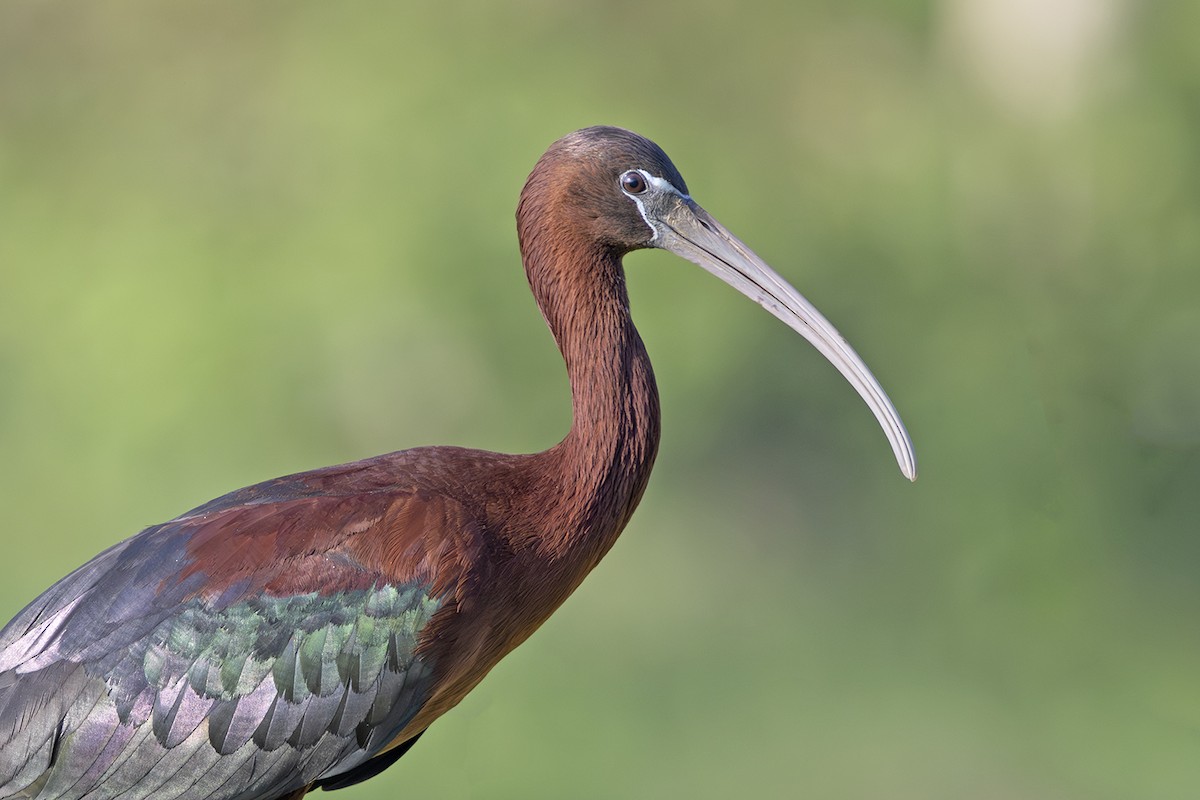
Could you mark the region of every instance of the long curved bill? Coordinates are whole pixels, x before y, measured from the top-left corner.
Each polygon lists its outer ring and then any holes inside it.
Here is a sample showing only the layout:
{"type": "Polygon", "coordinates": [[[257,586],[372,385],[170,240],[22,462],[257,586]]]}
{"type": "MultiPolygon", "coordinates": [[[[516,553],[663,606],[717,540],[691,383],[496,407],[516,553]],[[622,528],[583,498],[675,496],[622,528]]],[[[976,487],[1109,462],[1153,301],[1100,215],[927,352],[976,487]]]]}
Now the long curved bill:
{"type": "Polygon", "coordinates": [[[828,320],[805,298],[702,208],[686,196],[677,195],[657,210],[654,246],[671,251],[701,266],[758,303],[813,344],[841,373],[865,400],[886,434],[903,475],[910,480],[916,480],[917,469],[914,447],[894,406],[866,365],[828,320]]]}

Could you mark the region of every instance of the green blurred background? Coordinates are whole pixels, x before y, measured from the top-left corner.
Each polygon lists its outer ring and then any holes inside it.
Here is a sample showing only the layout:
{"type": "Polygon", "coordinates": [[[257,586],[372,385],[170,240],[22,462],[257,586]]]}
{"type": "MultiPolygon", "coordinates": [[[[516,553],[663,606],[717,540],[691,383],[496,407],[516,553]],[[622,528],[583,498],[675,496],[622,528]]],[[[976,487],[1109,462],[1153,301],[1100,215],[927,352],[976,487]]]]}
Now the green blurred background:
{"type": "Polygon", "coordinates": [[[228,490],[276,475],[431,442],[527,452],[554,444],[570,424],[564,371],[520,273],[512,214],[523,178],[551,140],[589,123],[623,124],[656,139],[673,157],[697,198],[791,280],[844,331],[893,397],[918,445],[921,481],[904,482],[870,413],[833,369],[798,337],[700,270],[661,252],[627,258],[635,316],[655,362],[664,405],[663,447],[649,494],[620,544],[562,610],[388,774],[342,795],[346,798],[781,797],[882,798],[1192,798],[1200,795],[1200,111],[1200,4],[1109,0],[947,0],[943,2],[393,3],[244,2],[91,4],[18,0],[0,6],[0,491],[4,545],[3,617],[107,544],[228,490]]]}

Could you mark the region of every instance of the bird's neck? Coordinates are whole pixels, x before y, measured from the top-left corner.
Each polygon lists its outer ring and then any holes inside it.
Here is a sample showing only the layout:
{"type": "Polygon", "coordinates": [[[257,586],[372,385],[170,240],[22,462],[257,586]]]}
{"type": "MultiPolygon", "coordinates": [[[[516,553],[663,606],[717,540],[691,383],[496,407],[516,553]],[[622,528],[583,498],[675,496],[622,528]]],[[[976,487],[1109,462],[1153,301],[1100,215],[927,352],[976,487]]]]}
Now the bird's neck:
{"type": "Polygon", "coordinates": [[[659,397],[648,355],[630,316],[624,276],[618,255],[596,248],[581,260],[577,249],[570,265],[554,264],[555,273],[573,279],[549,283],[551,291],[537,298],[564,358],[571,387],[573,414],[571,430],[561,443],[545,454],[556,473],[553,497],[547,500],[558,507],[556,530],[541,531],[541,547],[552,556],[572,554],[584,562],[585,573],[609,549],[632,514],[645,489],[658,448],[660,429],[659,397]]]}

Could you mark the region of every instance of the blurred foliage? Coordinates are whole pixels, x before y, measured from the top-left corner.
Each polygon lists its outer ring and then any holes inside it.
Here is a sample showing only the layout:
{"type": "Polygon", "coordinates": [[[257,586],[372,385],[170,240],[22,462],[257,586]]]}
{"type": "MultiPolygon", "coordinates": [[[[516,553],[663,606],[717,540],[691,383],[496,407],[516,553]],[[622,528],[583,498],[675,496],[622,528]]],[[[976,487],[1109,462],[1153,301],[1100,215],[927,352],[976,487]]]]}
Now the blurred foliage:
{"type": "Polygon", "coordinates": [[[345,797],[503,797],[1192,798],[1200,788],[1200,536],[1200,47],[1200,5],[1107,0],[891,2],[391,3],[246,2],[92,4],[13,0],[0,7],[0,489],[6,550],[4,615],[109,543],[223,492],[271,476],[433,441],[523,452],[552,445],[570,423],[563,369],[521,277],[511,214],[524,176],[552,139],[590,123],[624,124],[657,140],[674,157],[695,196],[818,304],[866,357],[902,412],[918,447],[923,477],[912,487],[900,478],[867,408],[809,346],[723,286],[664,253],[628,257],[634,312],[654,359],[663,396],[664,442],[652,489],[622,542],[569,603],[395,768],[345,797]]]}

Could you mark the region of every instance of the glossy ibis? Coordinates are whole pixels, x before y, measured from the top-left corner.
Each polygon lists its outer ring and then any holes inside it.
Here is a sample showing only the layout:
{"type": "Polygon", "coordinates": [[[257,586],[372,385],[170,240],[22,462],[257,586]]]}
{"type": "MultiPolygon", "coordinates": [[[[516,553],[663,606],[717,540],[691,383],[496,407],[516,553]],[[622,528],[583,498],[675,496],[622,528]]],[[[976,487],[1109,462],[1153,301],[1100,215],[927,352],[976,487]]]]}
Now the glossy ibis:
{"type": "Polygon", "coordinates": [[[19,613],[0,633],[0,798],[298,798],[315,788],[338,789],[367,779],[394,763],[437,718],[457,704],[501,658],[527,638],[570,594],[614,543],[645,490],[659,441],[659,407],[652,368],[629,311],[621,257],[636,248],[662,247],[695,262],[746,294],[812,342],[856,388],[881,422],[905,476],[915,478],[914,450],[894,408],[866,367],[830,324],[800,295],[692,200],[682,176],[658,145],[623,129],[594,126],[556,141],[536,164],[521,194],[517,218],[522,259],[532,291],[565,359],[572,394],[573,423],[564,440],[544,453],[509,455],[450,447],[418,448],[272,480],[227,494],[115,545],[58,582],[19,613]]]}

